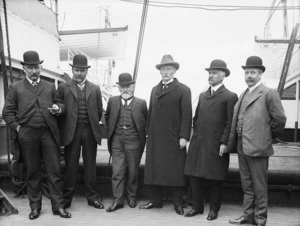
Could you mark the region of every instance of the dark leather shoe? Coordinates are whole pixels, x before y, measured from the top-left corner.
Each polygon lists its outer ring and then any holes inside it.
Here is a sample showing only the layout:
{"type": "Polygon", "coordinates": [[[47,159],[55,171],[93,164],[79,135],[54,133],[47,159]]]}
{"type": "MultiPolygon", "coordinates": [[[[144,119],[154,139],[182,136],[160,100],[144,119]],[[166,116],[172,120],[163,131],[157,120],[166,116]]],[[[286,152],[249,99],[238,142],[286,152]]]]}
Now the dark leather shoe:
{"type": "Polygon", "coordinates": [[[58,215],[63,218],[71,218],[71,214],[68,212],[63,208],[59,208],[58,210],[54,211],[53,212],[54,215],[58,215]]]}
{"type": "Polygon", "coordinates": [[[184,213],[183,207],[181,206],[175,206],[174,208],[176,213],[180,215],[183,215],[184,213]]]}
{"type": "Polygon", "coordinates": [[[192,217],[198,214],[203,214],[203,210],[201,211],[196,210],[194,209],[190,209],[189,212],[188,210],[184,216],[185,217],[192,217]]]}
{"type": "Polygon", "coordinates": [[[113,203],[113,204],[105,210],[108,212],[112,212],[117,210],[123,208],[123,205],[122,205],[118,203],[113,203]]]}
{"type": "Polygon", "coordinates": [[[93,208],[102,209],[104,208],[104,205],[100,202],[96,200],[94,201],[88,201],[88,205],[93,206],[95,207],[93,208]]]}
{"type": "Polygon", "coordinates": [[[238,225],[243,224],[253,224],[253,222],[250,222],[247,220],[242,216],[236,219],[230,220],[229,219],[229,223],[234,224],[240,224],[238,225]]]}
{"type": "Polygon", "coordinates": [[[213,211],[211,210],[208,215],[207,218],[207,220],[211,221],[217,219],[218,215],[218,212],[217,211],[213,211]]]}
{"type": "Polygon", "coordinates": [[[39,217],[40,213],[40,210],[38,209],[34,209],[30,212],[29,217],[30,218],[28,219],[33,220],[39,217]]]}
{"type": "Polygon", "coordinates": [[[134,208],[138,205],[137,204],[136,200],[132,199],[131,199],[129,200],[128,201],[128,205],[130,208],[134,208]]]}
{"type": "Polygon", "coordinates": [[[162,204],[161,203],[159,204],[155,204],[152,202],[148,202],[148,203],[144,205],[140,205],[139,208],[140,209],[147,209],[158,208],[162,208],[162,204]]]}

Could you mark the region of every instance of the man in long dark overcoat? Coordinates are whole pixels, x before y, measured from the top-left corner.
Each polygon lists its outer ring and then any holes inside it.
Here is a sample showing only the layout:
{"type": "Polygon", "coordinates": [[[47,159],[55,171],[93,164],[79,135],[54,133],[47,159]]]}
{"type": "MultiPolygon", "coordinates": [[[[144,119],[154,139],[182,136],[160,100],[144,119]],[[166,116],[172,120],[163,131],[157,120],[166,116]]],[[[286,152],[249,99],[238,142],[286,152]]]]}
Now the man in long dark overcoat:
{"type": "Polygon", "coordinates": [[[59,97],[64,103],[62,110],[60,121],[60,132],[62,143],[65,147],[65,160],[66,166],[65,170],[64,191],[65,208],[70,207],[76,187],[79,164],[79,159],[82,151],[82,155],[84,166],[84,178],[85,188],[88,205],[94,206],[96,208],[101,209],[105,208],[98,198],[96,175],[96,166],[97,144],[101,144],[101,130],[99,122],[100,122],[102,115],[102,102],[101,91],[99,86],[87,80],[87,75],[89,66],[86,56],[78,54],[74,56],[72,66],[73,79],[66,83],[59,85],[58,89],[59,97]]]}
{"type": "Polygon", "coordinates": [[[229,155],[226,151],[226,147],[228,140],[231,124],[234,106],[238,99],[237,95],[224,87],[223,82],[225,77],[229,76],[230,72],[225,62],[221,60],[212,60],[210,67],[205,69],[210,73],[208,79],[210,86],[208,90],[200,94],[198,103],[193,120],[193,134],[187,156],[184,173],[190,177],[190,192],[192,207],[184,216],[189,217],[203,213],[204,193],[204,187],[205,183],[209,185],[210,201],[210,211],[207,217],[208,221],[216,219],[220,208],[221,202],[222,183],[227,177],[229,162],[229,155]]]}
{"type": "Polygon", "coordinates": [[[162,186],[168,186],[172,191],[174,207],[177,214],[184,215],[181,201],[181,197],[185,180],[183,172],[186,156],[186,145],[190,137],[192,118],[191,95],[190,88],[178,81],[174,76],[180,65],[173,60],[172,56],[166,54],[162,59],[161,64],[156,65],[156,68],[161,71],[162,81],[152,89],[149,108],[148,121],[148,135],[146,149],[145,179],[145,184],[152,185],[152,196],[150,202],[139,207],[143,209],[158,208],[162,207],[162,186]]]}
{"type": "Polygon", "coordinates": [[[42,63],[37,52],[33,51],[26,51],[23,56],[24,61],[20,63],[24,66],[23,67],[26,77],[19,81],[11,84],[8,92],[3,110],[3,117],[6,123],[12,130],[17,132],[18,136],[18,140],[26,166],[27,174],[26,180],[27,184],[27,192],[31,210],[28,218],[31,220],[38,218],[40,214],[42,206],[42,194],[41,171],[42,159],[44,160],[44,164],[48,178],[50,195],[53,213],[64,218],[70,218],[71,214],[64,210],[63,187],[63,182],[60,170],[60,152],[59,134],[56,115],[59,109],[58,104],[60,104],[56,89],[54,84],[41,79],[40,75],[42,71],[42,63]]]}

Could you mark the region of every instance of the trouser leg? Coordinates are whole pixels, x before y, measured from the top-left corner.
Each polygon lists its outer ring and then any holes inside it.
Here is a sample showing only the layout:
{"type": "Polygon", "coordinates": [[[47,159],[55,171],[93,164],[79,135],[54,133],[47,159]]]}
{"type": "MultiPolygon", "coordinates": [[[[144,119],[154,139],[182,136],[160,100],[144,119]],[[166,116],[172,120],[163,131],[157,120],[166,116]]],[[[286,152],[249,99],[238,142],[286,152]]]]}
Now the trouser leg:
{"type": "Polygon", "coordinates": [[[194,210],[202,212],[204,208],[204,204],[203,206],[204,200],[204,181],[200,178],[191,176],[189,179],[190,183],[190,196],[192,207],[194,210]]]}

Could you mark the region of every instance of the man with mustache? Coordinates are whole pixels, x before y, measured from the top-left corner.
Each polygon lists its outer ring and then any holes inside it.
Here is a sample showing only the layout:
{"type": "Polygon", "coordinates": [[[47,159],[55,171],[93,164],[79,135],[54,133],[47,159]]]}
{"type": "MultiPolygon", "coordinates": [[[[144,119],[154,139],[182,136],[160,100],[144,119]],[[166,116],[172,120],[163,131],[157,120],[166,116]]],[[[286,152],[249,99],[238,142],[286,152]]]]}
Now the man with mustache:
{"type": "Polygon", "coordinates": [[[255,224],[258,226],[262,226],[266,225],[267,219],[268,193],[268,186],[267,173],[269,161],[269,156],[272,156],[274,152],[272,145],[272,139],[279,137],[284,130],[286,119],[281,101],[277,91],[269,88],[262,84],[261,79],[265,69],[261,58],[257,56],[250,56],[246,62],[246,66],[242,66],[245,73],[245,80],[248,86],[247,90],[242,93],[234,108],[232,123],[227,149],[230,152],[235,152],[237,149],[238,156],[240,177],[244,194],[243,207],[244,211],[242,217],[228,221],[232,224],[255,224]]]}
{"type": "Polygon", "coordinates": [[[182,195],[185,184],[185,178],[183,173],[186,156],[186,146],[190,136],[192,122],[191,89],[177,80],[174,76],[179,67],[179,63],[175,62],[171,55],[164,55],[160,64],[155,66],[160,72],[162,80],[153,88],[151,93],[147,128],[148,134],[146,150],[145,176],[144,181],[146,185],[151,185],[152,191],[150,202],[140,206],[140,209],[162,208],[163,188],[168,188],[172,193],[173,202],[175,211],[178,215],[183,215],[184,211],[182,205],[182,195]]]}
{"type": "Polygon", "coordinates": [[[71,206],[72,199],[75,191],[79,165],[79,159],[82,151],[82,155],[84,166],[84,179],[86,195],[88,204],[98,209],[102,209],[105,208],[98,197],[96,175],[96,166],[97,144],[101,144],[101,139],[100,122],[102,115],[102,100],[100,88],[98,85],[94,84],[87,80],[88,69],[90,67],[86,56],[78,54],[73,57],[73,64],[69,64],[72,67],[73,79],[66,83],[59,85],[58,89],[59,97],[64,103],[60,120],[60,131],[62,143],[65,147],[65,169],[64,192],[65,207],[67,208],[71,206]]]}
{"type": "Polygon", "coordinates": [[[8,92],[3,110],[3,117],[6,123],[12,130],[17,132],[22,156],[25,162],[27,175],[26,179],[27,183],[27,193],[30,205],[31,211],[29,215],[30,220],[38,218],[40,214],[42,205],[41,161],[44,160],[44,164],[48,178],[49,186],[49,190],[53,214],[58,215],[64,218],[70,218],[71,214],[64,210],[63,187],[63,183],[60,171],[60,151],[59,134],[56,116],[60,110],[59,105],[63,104],[58,98],[55,85],[39,78],[42,71],[42,63],[37,52],[33,51],[28,51],[23,54],[24,61],[22,63],[26,77],[20,81],[11,84],[8,92]]]}
{"type": "Polygon", "coordinates": [[[112,190],[114,199],[112,205],[107,208],[107,212],[111,212],[124,207],[124,192],[127,192],[127,201],[130,208],[135,208],[137,204],[138,175],[140,160],[144,150],[146,139],[147,107],[145,100],[133,96],[135,80],[134,82],[130,73],[123,73],[119,75],[118,87],[121,95],[112,97],[109,98],[107,109],[105,113],[105,119],[107,126],[108,148],[112,157],[112,190]]]}
{"type": "Polygon", "coordinates": [[[191,217],[197,214],[202,214],[204,210],[204,190],[206,184],[209,188],[209,194],[210,210],[206,220],[215,220],[218,216],[218,211],[220,210],[222,197],[222,184],[227,178],[229,162],[229,155],[226,150],[231,124],[234,106],[238,99],[237,95],[226,88],[223,84],[224,78],[230,76],[230,71],[224,61],[217,59],[212,61],[210,67],[205,69],[209,74],[209,80],[210,88],[206,91],[200,94],[198,103],[193,120],[193,136],[189,148],[185,166],[185,174],[189,176],[190,186],[190,197],[192,205],[192,209],[185,214],[185,217],[191,217]]]}

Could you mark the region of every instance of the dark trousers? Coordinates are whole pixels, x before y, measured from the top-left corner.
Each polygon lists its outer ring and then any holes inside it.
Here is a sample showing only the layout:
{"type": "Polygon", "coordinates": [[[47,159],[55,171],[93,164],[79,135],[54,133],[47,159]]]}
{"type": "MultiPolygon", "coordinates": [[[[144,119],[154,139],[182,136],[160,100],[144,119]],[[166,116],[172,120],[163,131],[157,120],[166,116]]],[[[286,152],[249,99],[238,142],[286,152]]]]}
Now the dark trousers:
{"type": "Polygon", "coordinates": [[[210,210],[218,212],[220,209],[222,198],[222,186],[223,182],[218,180],[212,180],[196,177],[191,176],[189,180],[190,180],[190,201],[192,204],[193,209],[203,212],[204,206],[205,194],[209,194],[210,210]],[[208,193],[205,192],[205,187],[208,187],[208,193]]]}
{"type": "Polygon", "coordinates": [[[124,205],[124,195],[126,176],[127,171],[127,185],[126,187],[128,200],[136,200],[137,196],[138,184],[138,173],[140,161],[142,155],[140,143],[139,136],[125,135],[126,134],[120,135],[114,133],[112,141],[112,187],[114,202],[124,205]]]}
{"type": "Polygon", "coordinates": [[[97,189],[96,172],[96,164],[97,144],[90,124],[78,123],[75,132],[74,137],[71,143],[65,147],[65,163],[64,190],[64,199],[66,205],[70,205],[72,201],[76,187],[77,183],[77,179],[79,164],[79,160],[81,152],[81,146],[82,148],[82,155],[84,166],[84,180],[86,196],[88,201],[94,201],[98,199],[97,189]]]}
{"type": "Polygon", "coordinates": [[[182,197],[184,189],[184,187],[180,186],[166,186],[152,185],[151,188],[151,197],[150,202],[151,202],[156,205],[161,205],[163,202],[163,196],[164,188],[171,190],[172,195],[172,199],[174,206],[181,206],[182,204],[182,197]]]}
{"type": "Polygon", "coordinates": [[[242,139],[243,138],[239,137],[238,142],[238,155],[240,174],[243,191],[244,195],[243,204],[244,213],[243,215],[249,222],[253,222],[260,223],[264,225],[266,224],[267,218],[268,194],[268,186],[267,173],[269,161],[269,157],[254,157],[245,155],[243,151],[242,143],[242,139]]]}
{"type": "Polygon", "coordinates": [[[49,128],[45,127],[39,128],[21,127],[18,133],[18,138],[22,152],[26,164],[27,174],[27,192],[30,204],[31,209],[41,209],[42,205],[42,189],[41,178],[42,180],[41,171],[41,161],[43,158],[48,180],[50,197],[52,206],[52,210],[55,211],[64,206],[63,193],[63,181],[61,176],[59,159],[60,159],[59,149],[49,128]]]}

